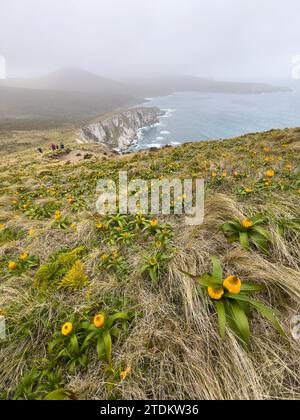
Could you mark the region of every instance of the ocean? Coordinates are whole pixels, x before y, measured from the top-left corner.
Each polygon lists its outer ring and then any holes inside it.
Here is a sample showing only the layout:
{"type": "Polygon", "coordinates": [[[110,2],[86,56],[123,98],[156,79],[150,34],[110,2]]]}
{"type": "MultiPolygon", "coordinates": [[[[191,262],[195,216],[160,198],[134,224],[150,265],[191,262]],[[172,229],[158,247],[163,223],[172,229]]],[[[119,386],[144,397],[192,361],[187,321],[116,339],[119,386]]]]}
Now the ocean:
{"type": "Polygon", "coordinates": [[[242,135],[248,133],[259,132],[277,128],[296,127],[300,126],[300,90],[289,92],[252,95],[246,94],[242,95],[234,94],[205,94],[196,92],[178,93],[162,97],[150,98],[143,106],[155,106],[166,111],[165,116],[161,117],[159,123],[154,126],[142,128],[133,149],[140,150],[152,147],[161,147],[168,144],[177,145],[187,142],[193,142],[211,139],[224,139],[242,135]]]}

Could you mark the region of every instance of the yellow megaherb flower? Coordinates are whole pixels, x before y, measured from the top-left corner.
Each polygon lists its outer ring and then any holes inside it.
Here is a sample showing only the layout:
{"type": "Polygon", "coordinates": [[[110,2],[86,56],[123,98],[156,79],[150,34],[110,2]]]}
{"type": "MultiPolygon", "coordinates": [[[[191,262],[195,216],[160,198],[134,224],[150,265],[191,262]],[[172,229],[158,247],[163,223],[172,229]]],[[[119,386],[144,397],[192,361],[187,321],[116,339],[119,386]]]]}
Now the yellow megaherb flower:
{"type": "Polygon", "coordinates": [[[119,256],[118,252],[115,250],[114,252],[113,250],[112,257],[113,259],[117,259],[119,256]]]}
{"type": "Polygon", "coordinates": [[[246,189],[245,187],[245,192],[248,193],[252,193],[253,191],[253,189],[247,187],[246,189]]]}
{"type": "Polygon", "coordinates": [[[57,210],[54,215],[55,220],[57,220],[57,221],[61,219],[61,212],[58,210],[57,210]]]}
{"type": "Polygon", "coordinates": [[[215,178],[216,176],[217,178],[217,173],[216,172],[212,172],[211,175],[211,177],[215,178]]]}
{"type": "Polygon", "coordinates": [[[224,178],[227,177],[227,172],[224,172],[220,175],[224,178]]]}
{"type": "Polygon", "coordinates": [[[9,269],[12,270],[16,270],[17,268],[17,263],[13,261],[9,261],[8,266],[9,269]]]}
{"type": "Polygon", "coordinates": [[[131,368],[129,367],[127,367],[124,371],[120,372],[120,378],[121,380],[125,380],[127,376],[131,374],[131,368]]]}
{"type": "Polygon", "coordinates": [[[5,227],[5,225],[1,223],[0,224],[0,231],[4,229],[5,227]]]}
{"type": "Polygon", "coordinates": [[[35,229],[31,228],[31,230],[30,228],[28,232],[29,236],[33,237],[34,236],[36,232],[35,229]]]}
{"type": "Polygon", "coordinates": [[[29,255],[25,252],[21,254],[19,258],[21,259],[19,260],[26,261],[27,260],[29,256],[27,256],[29,255]]]}
{"type": "Polygon", "coordinates": [[[68,336],[72,333],[73,329],[73,324],[71,322],[67,322],[62,326],[61,331],[62,335],[64,336],[68,336]]]}
{"type": "Polygon", "coordinates": [[[265,174],[265,176],[269,177],[270,178],[274,177],[275,175],[275,171],[271,169],[272,170],[268,170],[265,174]]]}
{"type": "Polygon", "coordinates": [[[152,228],[156,228],[158,226],[158,222],[157,219],[154,219],[150,221],[150,224],[152,228]]]}
{"type": "Polygon", "coordinates": [[[247,218],[243,220],[242,220],[241,224],[244,228],[248,229],[252,227],[253,226],[253,222],[249,219],[247,218]]]}
{"type": "Polygon", "coordinates": [[[148,260],[150,261],[148,261],[151,266],[153,266],[157,265],[157,259],[154,257],[153,257],[148,260]]]}
{"type": "Polygon", "coordinates": [[[231,293],[235,294],[239,294],[241,290],[242,281],[237,277],[235,276],[230,276],[226,278],[223,283],[224,288],[225,288],[231,293]]]}
{"type": "Polygon", "coordinates": [[[208,289],[208,293],[211,298],[215,300],[220,300],[224,294],[224,289],[222,287],[216,288],[209,287],[208,289]]]}
{"type": "Polygon", "coordinates": [[[95,327],[98,328],[102,328],[104,326],[105,322],[105,315],[102,313],[103,314],[99,314],[95,316],[93,322],[95,327]]]}

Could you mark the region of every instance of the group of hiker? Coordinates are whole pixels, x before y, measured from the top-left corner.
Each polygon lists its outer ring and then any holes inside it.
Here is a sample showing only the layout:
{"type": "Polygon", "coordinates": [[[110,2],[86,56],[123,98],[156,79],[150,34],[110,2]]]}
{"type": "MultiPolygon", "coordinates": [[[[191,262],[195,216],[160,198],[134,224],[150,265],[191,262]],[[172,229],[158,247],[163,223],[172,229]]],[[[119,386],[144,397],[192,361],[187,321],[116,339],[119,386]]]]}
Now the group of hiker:
{"type": "MultiPolygon", "coordinates": [[[[57,145],[53,143],[50,146],[50,150],[53,152],[60,150],[64,150],[65,149],[65,145],[62,143],[59,145],[57,145]]],[[[38,147],[38,149],[37,149],[39,153],[43,153],[43,151],[42,147],[38,147]]]]}

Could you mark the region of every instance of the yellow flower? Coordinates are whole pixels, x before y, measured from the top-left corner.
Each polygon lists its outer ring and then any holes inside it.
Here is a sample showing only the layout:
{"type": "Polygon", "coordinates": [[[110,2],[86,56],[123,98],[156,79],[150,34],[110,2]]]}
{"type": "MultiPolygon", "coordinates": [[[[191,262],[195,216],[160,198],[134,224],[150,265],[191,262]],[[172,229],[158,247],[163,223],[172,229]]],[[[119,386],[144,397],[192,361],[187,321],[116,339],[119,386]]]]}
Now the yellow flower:
{"type": "Polygon", "coordinates": [[[18,201],[17,200],[13,200],[11,201],[12,205],[14,205],[18,204],[18,201]]]}
{"type": "Polygon", "coordinates": [[[15,270],[17,269],[17,265],[16,262],[13,261],[9,261],[8,266],[9,269],[11,270],[15,270]]]}
{"type": "Polygon", "coordinates": [[[107,254],[103,254],[101,257],[102,262],[103,261],[107,261],[109,257],[107,254]]]}
{"type": "Polygon", "coordinates": [[[252,193],[253,191],[253,189],[247,187],[246,189],[245,187],[245,192],[248,193],[252,193]]]}
{"type": "Polygon", "coordinates": [[[24,253],[21,254],[19,258],[20,258],[20,260],[24,261],[28,259],[28,254],[24,252],[24,253]]]}
{"type": "Polygon", "coordinates": [[[221,176],[224,178],[227,177],[227,172],[223,172],[221,176]]]}
{"type": "Polygon", "coordinates": [[[264,152],[268,153],[270,150],[270,148],[268,147],[264,147],[263,150],[264,152]]]}
{"type": "Polygon", "coordinates": [[[128,366],[125,370],[120,373],[120,378],[121,380],[125,380],[128,375],[131,374],[131,368],[129,367],[128,366]]]}
{"type": "Polygon", "coordinates": [[[158,222],[157,219],[154,219],[150,221],[150,224],[152,228],[156,228],[158,226],[158,222]]]}
{"type": "Polygon", "coordinates": [[[157,259],[154,257],[153,257],[148,260],[150,261],[148,261],[151,266],[153,266],[157,265],[157,259]]]}
{"type": "Polygon", "coordinates": [[[104,326],[105,322],[105,315],[103,314],[99,314],[95,316],[93,322],[95,327],[98,328],[102,328],[104,326]]]}
{"type": "Polygon", "coordinates": [[[241,286],[242,282],[241,281],[238,277],[234,276],[230,276],[224,280],[223,285],[229,292],[235,294],[239,294],[241,290],[241,286]]]}
{"type": "Polygon", "coordinates": [[[0,223],[0,231],[4,229],[5,227],[5,225],[0,223]]]}
{"type": "Polygon", "coordinates": [[[211,175],[211,177],[215,178],[216,176],[217,178],[217,173],[216,172],[212,172],[211,175]]]}
{"type": "Polygon", "coordinates": [[[244,228],[248,229],[252,227],[253,226],[253,222],[249,219],[247,218],[243,220],[242,221],[241,223],[244,228]]]}
{"type": "Polygon", "coordinates": [[[287,163],[286,168],[289,172],[292,168],[292,165],[291,164],[288,164],[287,163]]]}
{"type": "Polygon", "coordinates": [[[65,323],[62,327],[61,332],[63,336],[68,336],[72,333],[73,329],[73,324],[70,322],[65,323]]]}
{"type": "Polygon", "coordinates": [[[29,236],[33,237],[34,236],[36,231],[34,230],[36,229],[31,228],[28,232],[29,236]]]}
{"type": "Polygon", "coordinates": [[[56,221],[57,219],[57,221],[61,219],[61,213],[59,210],[55,212],[54,217],[56,221]]]}
{"type": "Polygon", "coordinates": [[[112,257],[113,259],[117,259],[119,256],[118,252],[115,250],[114,252],[113,250],[112,257]]]}
{"type": "Polygon", "coordinates": [[[162,244],[162,242],[161,241],[157,241],[156,240],[155,245],[157,248],[161,248],[162,244]]]}
{"type": "Polygon", "coordinates": [[[73,204],[75,202],[74,198],[70,198],[72,197],[68,198],[68,202],[71,204],[73,204]]]}
{"type": "Polygon", "coordinates": [[[25,204],[22,206],[25,211],[29,206],[29,204],[25,204]]]}
{"type": "Polygon", "coordinates": [[[234,177],[238,177],[239,175],[239,174],[236,170],[233,174],[234,177]]]}
{"type": "Polygon", "coordinates": [[[275,171],[273,170],[269,170],[265,173],[265,177],[266,176],[270,178],[274,177],[275,175],[275,171]]]}
{"type": "Polygon", "coordinates": [[[220,300],[224,294],[224,289],[221,287],[217,288],[213,288],[209,287],[208,289],[208,293],[211,298],[215,300],[220,300]]]}

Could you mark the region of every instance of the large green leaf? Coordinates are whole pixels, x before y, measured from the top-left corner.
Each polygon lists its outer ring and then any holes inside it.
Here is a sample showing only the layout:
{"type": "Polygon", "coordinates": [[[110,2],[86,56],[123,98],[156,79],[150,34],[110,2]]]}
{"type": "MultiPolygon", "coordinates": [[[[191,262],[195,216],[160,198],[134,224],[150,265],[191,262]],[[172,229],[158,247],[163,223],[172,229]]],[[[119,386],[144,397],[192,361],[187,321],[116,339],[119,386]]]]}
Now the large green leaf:
{"type": "Polygon", "coordinates": [[[239,232],[235,233],[231,235],[228,237],[227,238],[228,243],[230,243],[230,244],[237,241],[239,238],[239,233],[237,233],[239,232]]]}
{"type": "Polygon", "coordinates": [[[259,234],[251,231],[250,234],[249,234],[252,241],[258,248],[264,251],[267,251],[268,249],[269,242],[266,238],[259,234]]]}
{"type": "Polygon", "coordinates": [[[242,246],[245,250],[249,250],[250,248],[250,246],[248,234],[247,232],[240,232],[239,234],[240,242],[242,246]]]}
{"type": "Polygon", "coordinates": [[[106,328],[106,329],[110,329],[114,324],[116,321],[121,320],[127,320],[127,321],[131,319],[130,315],[127,313],[123,312],[119,312],[111,316],[107,319],[106,328]]]}
{"type": "Polygon", "coordinates": [[[256,308],[263,316],[269,320],[273,326],[278,332],[282,336],[286,337],[286,335],[280,324],[274,314],[277,311],[272,308],[270,308],[260,303],[255,300],[243,295],[237,295],[225,292],[224,297],[226,297],[234,300],[243,301],[247,302],[256,308]]]}
{"type": "Polygon", "coordinates": [[[76,335],[75,334],[71,337],[70,341],[72,348],[72,349],[75,353],[79,353],[79,345],[78,340],[76,335]]]}
{"type": "Polygon", "coordinates": [[[107,358],[107,359],[110,365],[111,362],[112,354],[112,342],[110,333],[108,331],[104,331],[103,335],[103,339],[105,347],[107,358]]]}
{"type": "Polygon", "coordinates": [[[206,288],[210,287],[217,288],[220,286],[220,283],[216,283],[210,274],[205,274],[201,276],[195,276],[188,273],[182,270],[178,270],[182,273],[186,275],[198,283],[201,287],[206,288]]]}
{"type": "Polygon", "coordinates": [[[97,344],[96,347],[99,361],[100,360],[101,360],[105,354],[105,345],[103,337],[103,335],[100,335],[97,340],[97,344]]]}
{"type": "Polygon", "coordinates": [[[228,223],[224,223],[221,227],[221,230],[225,233],[235,232],[239,230],[239,224],[235,222],[226,222],[228,223]]]}
{"type": "Polygon", "coordinates": [[[53,400],[51,401],[58,400],[64,400],[68,397],[68,393],[66,390],[62,389],[58,389],[56,390],[51,392],[47,394],[44,398],[44,400],[53,400]]]}
{"type": "Polygon", "coordinates": [[[265,286],[261,285],[248,284],[242,283],[241,288],[241,292],[245,293],[258,292],[259,292],[265,289],[265,286]]]}
{"type": "Polygon", "coordinates": [[[259,226],[256,226],[252,228],[252,232],[258,233],[259,234],[267,240],[270,240],[270,234],[263,228],[259,226]]]}
{"type": "Polygon", "coordinates": [[[210,259],[212,259],[213,267],[213,272],[212,276],[213,278],[213,282],[217,283],[222,285],[223,281],[223,272],[221,264],[219,258],[215,256],[214,256],[210,259]]]}
{"type": "Polygon", "coordinates": [[[219,332],[222,339],[226,338],[225,337],[226,321],[226,312],[224,303],[221,301],[215,301],[215,304],[218,316],[219,328],[219,332]]]}
{"type": "Polygon", "coordinates": [[[255,216],[251,218],[251,220],[254,226],[256,226],[256,225],[264,223],[265,219],[262,214],[259,214],[255,215],[255,216]]]}
{"type": "Polygon", "coordinates": [[[241,338],[244,343],[248,345],[250,341],[250,331],[248,319],[243,308],[237,303],[239,302],[231,301],[230,302],[230,306],[232,318],[237,328],[239,333],[239,337],[241,338]]]}

